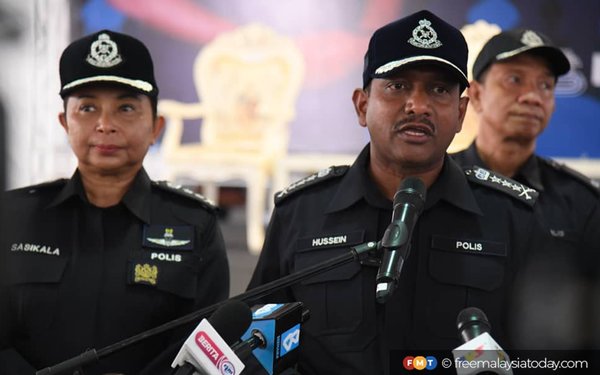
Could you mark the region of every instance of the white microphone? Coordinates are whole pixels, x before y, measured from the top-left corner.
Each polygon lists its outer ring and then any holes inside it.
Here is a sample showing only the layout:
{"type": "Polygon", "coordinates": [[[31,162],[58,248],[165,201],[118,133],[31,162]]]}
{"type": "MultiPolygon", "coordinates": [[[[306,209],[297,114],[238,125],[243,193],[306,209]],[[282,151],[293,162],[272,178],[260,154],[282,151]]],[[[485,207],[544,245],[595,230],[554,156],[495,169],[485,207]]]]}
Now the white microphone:
{"type": "Polygon", "coordinates": [[[239,374],[244,369],[244,365],[229,346],[237,341],[250,325],[251,319],[251,312],[249,307],[243,302],[236,300],[229,300],[217,309],[209,319],[203,319],[187,339],[175,358],[170,367],[183,369],[175,373],[187,374],[216,375],[239,374]]]}
{"type": "Polygon", "coordinates": [[[495,340],[490,335],[491,326],[486,316],[483,311],[475,307],[470,307],[461,310],[457,317],[457,327],[464,343],[452,351],[455,360],[454,364],[458,375],[490,374],[507,375],[513,374],[510,364],[510,358],[495,340]]]}

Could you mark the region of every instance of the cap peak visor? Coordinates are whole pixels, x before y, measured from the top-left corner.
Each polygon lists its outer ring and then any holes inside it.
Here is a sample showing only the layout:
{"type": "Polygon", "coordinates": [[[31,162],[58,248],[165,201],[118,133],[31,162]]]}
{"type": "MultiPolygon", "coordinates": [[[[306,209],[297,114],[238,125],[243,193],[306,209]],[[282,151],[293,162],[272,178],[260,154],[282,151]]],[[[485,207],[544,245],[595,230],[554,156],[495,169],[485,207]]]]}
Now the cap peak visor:
{"type": "Polygon", "coordinates": [[[137,80],[129,79],[121,77],[109,75],[98,75],[100,76],[89,77],[76,80],[65,85],[59,94],[63,95],[79,86],[97,82],[110,82],[117,83],[129,86],[141,91],[147,94],[151,94],[154,88],[151,84],[142,80],[137,80]]]}
{"type": "Polygon", "coordinates": [[[373,75],[373,78],[384,77],[390,74],[394,70],[400,67],[403,67],[407,65],[418,63],[435,62],[447,67],[452,68],[452,72],[458,76],[461,84],[468,88],[469,82],[465,75],[459,67],[447,60],[434,56],[424,55],[422,56],[416,56],[399,60],[392,61],[385,64],[376,69],[373,75]]]}
{"type": "Polygon", "coordinates": [[[557,50],[557,47],[547,46],[524,46],[513,50],[500,53],[496,55],[496,61],[501,61],[518,55],[526,52],[539,53],[547,56],[546,58],[551,66],[555,74],[558,76],[565,74],[570,70],[570,64],[568,60],[561,51],[557,50]]]}

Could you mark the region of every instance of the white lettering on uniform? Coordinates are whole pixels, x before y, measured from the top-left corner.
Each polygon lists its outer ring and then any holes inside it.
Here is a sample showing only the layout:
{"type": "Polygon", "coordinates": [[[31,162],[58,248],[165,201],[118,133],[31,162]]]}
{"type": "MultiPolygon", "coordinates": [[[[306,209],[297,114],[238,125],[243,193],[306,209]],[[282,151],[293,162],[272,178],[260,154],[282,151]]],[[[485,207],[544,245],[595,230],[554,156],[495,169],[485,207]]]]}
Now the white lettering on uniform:
{"type": "Polygon", "coordinates": [[[151,252],[151,259],[157,259],[163,261],[176,262],[180,262],[182,261],[181,256],[180,254],[164,253],[157,253],[153,252],[152,254],[151,252]]]}
{"type": "Polygon", "coordinates": [[[346,234],[341,236],[316,238],[312,240],[312,247],[331,245],[347,243],[347,238],[346,234]]]}
{"type": "Polygon", "coordinates": [[[475,243],[459,241],[456,241],[456,249],[461,248],[465,250],[478,251],[482,251],[484,246],[480,243],[475,243]]]}
{"type": "Polygon", "coordinates": [[[60,252],[59,248],[53,248],[49,246],[34,244],[26,243],[13,243],[11,246],[11,251],[19,251],[39,253],[43,253],[43,254],[59,256],[60,252]]]}

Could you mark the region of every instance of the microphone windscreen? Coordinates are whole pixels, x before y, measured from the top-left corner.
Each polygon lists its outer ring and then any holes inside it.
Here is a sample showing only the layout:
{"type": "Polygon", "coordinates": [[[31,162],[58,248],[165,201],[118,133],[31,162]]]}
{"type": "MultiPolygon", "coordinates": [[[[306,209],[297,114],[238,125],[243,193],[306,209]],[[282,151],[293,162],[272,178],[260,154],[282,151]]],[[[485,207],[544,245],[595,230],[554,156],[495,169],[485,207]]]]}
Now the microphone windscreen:
{"type": "Polygon", "coordinates": [[[481,309],[474,307],[468,307],[459,312],[456,322],[458,330],[460,334],[466,342],[479,335],[485,332],[490,332],[491,326],[486,315],[481,309]]]}
{"type": "Polygon", "coordinates": [[[409,197],[410,200],[415,200],[420,202],[418,203],[424,203],[426,196],[426,188],[424,182],[420,178],[416,177],[408,177],[403,180],[395,195],[394,204],[399,203],[398,200],[400,199],[405,200],[409,197]]]}
{"type": "Polygon", "coordinates": [[[240,338],[248,328],[252,321],[252,313],[248,305],[241,301],[232,299],[225,302],[207,319],[211,325],[219,334],[228,345],[231,345],[240,339],[240,338]]]}

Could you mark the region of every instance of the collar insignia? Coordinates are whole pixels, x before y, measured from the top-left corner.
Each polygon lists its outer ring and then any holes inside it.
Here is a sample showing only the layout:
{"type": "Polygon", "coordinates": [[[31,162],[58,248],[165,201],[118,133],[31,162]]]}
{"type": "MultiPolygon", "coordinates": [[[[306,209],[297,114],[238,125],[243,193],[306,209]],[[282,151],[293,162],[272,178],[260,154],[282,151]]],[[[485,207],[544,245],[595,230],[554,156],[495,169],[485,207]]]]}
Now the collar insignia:
{"type": "Polygon", "coordinates": [[[117,44],[111,40],[109,34],[103,33],[98,36],[98,40],[94,41],[91,45],[90,50],[90,54],[87,56],[86,61],[93,66],[101,68],[108,68],[119,64],[123,60],[119,54],[117,44]]]}
{"type": "Polygon", "coordinates": [[[442,42],[437,39],[437,32],[431,27],[431,23],[428,19],[424,19],[419,21],[419,25],[412,32],[412,37],[407,41],[411,44],[416,47],[428,49],[433,49],[442,46],[442,42]]]}
{"type": "Polygon", "coordinates": [[[158,276],[158,267],[155,265],[143,264],[136,264],[134,271],[134,283],[145,283],[151,285],[156,285],[158,276]]]}

